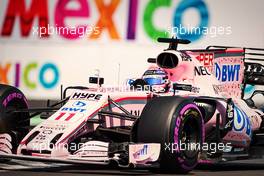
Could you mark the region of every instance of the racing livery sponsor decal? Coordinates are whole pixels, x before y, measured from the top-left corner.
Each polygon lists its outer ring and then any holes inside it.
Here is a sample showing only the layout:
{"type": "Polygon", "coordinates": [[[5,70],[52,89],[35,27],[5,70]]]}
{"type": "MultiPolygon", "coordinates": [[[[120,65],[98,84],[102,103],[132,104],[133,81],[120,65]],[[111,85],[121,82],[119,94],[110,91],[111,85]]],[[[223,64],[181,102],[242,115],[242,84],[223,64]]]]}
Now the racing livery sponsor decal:
{"type": "Polygon", "coordinates": [[[73,107],[67,107],[67,106],[62,108],[61,111],[72,112],[85,112],[86,110],[86,109],[82,107],[86,106],[86,103],[85,103],[81,101],[77,101],[73,103],[72,106],[73,107]]]}
{"type": "Polygon", "coordinates": [[[40,129],[43,129],[43,131],[64,131],[65,130],[67,126],[63,124],[59,125],[58,123],[57,125],[51,126],[43,126],[45,125],[40,126],[40,129]]]}
{"type": "Polygon", "coordinates": [[[73,107],[82,107],[86,106],[86,103],[85,103],[81,101],[77,101],[73,103],[73,107]]]}
{"type": "Polygon", "coordinates": [[[83,92],[76,92],[72,95],[71,99],[80,100],[86,100],[95,101],[99,101],[101,99],[102,95],[102,94],[83,92]]]}
{"type": "Polygon", "coordinates": [[[73,112],[84,112],[87,110],[85,109],[80,108],[68,107],[64,107],[60,110],[62,111],[73,112]]]}
{"type": "Polygon", "coordinates": [[[250,143],[252,139],[252,125],[249,116],[240,108],[242,107],[234,106],[233,111],[234,115],[234,119],[231,125],[232,125],[232,130],[228,132],[226,136],[224,138],[223,137],[224,141],[229,141],[233,144],[231,145],[242,146],[249,146],[250,143]]]}
{"type": "Polygon", "coordinates": [[[201,76],[210,75],[211,75],[210,71],[208,71],[208,69],[204,66],[196,66],[195,69],[195,75],[201,76]]]}
{"type": "Polygon", "coordinates": [[[202,65],[206,68],[207,68],[208,71],[212,73],[213,72],[214,62],[214,53],[199,53],[196,57],[197,60],[201,63],[202,63],[202,65]]]}
{"type": "MultiPolygon", "coordinates": [[[[243,78],[243,71],[244,65],[243,60],[243,56],[227,56],[225,57],[221,57],[215,58],[215,63],[214,72],[213,72],[216,77],[220,82],[219,86],[218,84],[214,86],[215,91],[217,89],[218,92],[223,92],[229,96],[236,97],[240,97],[242,91],[240,86],[242,82],[243,78]]],[[[241,52],[237,53],[240,54],[240,53],[241,52]]]]}
{"type": "Polygon", "coordinates": [[[232,65],[222,65],[221,69],[218,63],[215,63],[215,74],[216,78],[222,82],[228,82],[239,81],[239,74],[240,68],[240,64],[232,65]]]}
{"type": "MultiPolygon", "coordinates": [[[[178,145],[179,133],[178,134],[180,127],[180,126],[182,119],[181,118],[177,118],[176,120],[174,132],[174,143],[178,145]]],[[[179,148],[176,148],[176,151],[179,152],[179,148]]]]}
{"type": "Polygon", "coordinates": [[[224,51],[226,52],[219,51],[218,53],[218,51],[214,53],[210,52],[190,52],[190,54],[194,56],[200,63],[202,63],[203,67],[195,67],[195,75],[201,76],[213,74],[221,84],[214,85],[213,86],[215,93],[218,94],[222,93],[227,94],[224,96],[240,97],[241,95],[241,88],[240,84],[242,83],[243,79],[243,73],[244,65],[243,58],[244,58],[243,54],[244,50],[228,50],[228,49],[224,51]]]}
{"type": "Polygon", "coordinates": [[[17,93],[15,92],[10,94],[4,99],[3,104],[3,106],[6,107],[8,103],[14,99],[23,99],[26,103],[27,105],[27,102],[24,96],[20,93],[17,93]]]}
{"type": "Polygon", "coordinates": [[[234,113],[235,115],[234,110],[234,104],[232,100],[233,99],[228,99],[227,103],[226,114],[227,117],[226,122],[224,129],[229,131],[232,130],[234,118],[234,113]]]}
{"type": "Polygon", "coordinates": [[[160,152],[160,144],[148,143],[150,144],[135,144],[129,145],[129,162],[131,163],[140,164],[144,164],[148,162],[153,162],[158,160],[160,152]]]}
{"type": "Polygon", "coordinates": [[[249,118],[244,111],[235,106],[234,110],[235,110],[234,126],[234,130],[238,132],[242,132],[246,131],[244,132],[249,136],[251,136],[251,126],[249,118]]]}
{"type": "Polygon", "coordinates": [[[148,149],[148,145],[145,144],[145,146],[144,144],[142,149],[140,149],[134,153],[133,152],[133,157],[136,159],[138,159],[142,156],[147,155],[148,149]]]}

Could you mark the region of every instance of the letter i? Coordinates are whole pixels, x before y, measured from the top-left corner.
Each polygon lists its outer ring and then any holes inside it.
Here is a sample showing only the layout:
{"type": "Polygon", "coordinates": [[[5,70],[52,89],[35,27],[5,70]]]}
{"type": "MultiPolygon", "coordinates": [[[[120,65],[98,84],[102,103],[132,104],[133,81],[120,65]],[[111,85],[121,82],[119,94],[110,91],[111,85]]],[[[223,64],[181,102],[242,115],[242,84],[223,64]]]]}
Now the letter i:
{"type": "Polygon", "coordinates": [[[128,18],[127,33],[127,39],[130,40],[134,40],[136,36],[135,37],[136,33],[137,17],[138,4],[138,0],[130,0],[129,3],[129,14],[128,18]]]}
{"type": "Polygon", "coordinates": [[[16,63],[15,70],[15,87],[19,87],[20,83],[20,64],[18,63],[16,63]]]}

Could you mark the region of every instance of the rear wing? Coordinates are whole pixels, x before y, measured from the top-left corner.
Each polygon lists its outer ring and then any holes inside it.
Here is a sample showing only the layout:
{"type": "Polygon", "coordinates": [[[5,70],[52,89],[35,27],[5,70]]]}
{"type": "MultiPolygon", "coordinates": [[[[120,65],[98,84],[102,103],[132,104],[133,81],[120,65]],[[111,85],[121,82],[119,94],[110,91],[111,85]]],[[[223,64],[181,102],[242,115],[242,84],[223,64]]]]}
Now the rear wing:
{"type": "Polygon", "coordinates": [[[247,84],[260,85],[264,85],[264,49],[254,48],[245,48],[245,64],[244,79],[244,83],[247,84]]]}

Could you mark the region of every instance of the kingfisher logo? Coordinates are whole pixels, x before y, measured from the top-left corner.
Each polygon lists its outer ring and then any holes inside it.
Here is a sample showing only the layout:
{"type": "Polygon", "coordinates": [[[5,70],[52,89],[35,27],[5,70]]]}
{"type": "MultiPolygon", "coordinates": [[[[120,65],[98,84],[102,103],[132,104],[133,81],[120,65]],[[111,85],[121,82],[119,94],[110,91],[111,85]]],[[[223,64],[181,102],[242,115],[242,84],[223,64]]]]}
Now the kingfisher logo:
{"type": "Polygon", "coordinates": [[[239,81],[239,73],[241,68],[239,64],[233,65],[220,65],[217,63],[215,63],[215,75],[218,80],[222,82],[228,82],[239,81]]]}

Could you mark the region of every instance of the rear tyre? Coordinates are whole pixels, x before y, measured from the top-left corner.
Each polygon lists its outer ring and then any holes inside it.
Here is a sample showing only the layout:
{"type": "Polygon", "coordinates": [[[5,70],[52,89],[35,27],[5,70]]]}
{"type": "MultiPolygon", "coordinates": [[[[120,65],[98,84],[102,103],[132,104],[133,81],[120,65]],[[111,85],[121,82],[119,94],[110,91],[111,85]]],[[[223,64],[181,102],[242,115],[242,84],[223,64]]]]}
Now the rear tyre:
{"type": "Polygon", "coordinates": [[[16,150],[19,144],[19,143],[23,138],[29,131],[30,122],[29,117],[29,113],[27,112],[19,113],[15,113],[14,110],[21,109],[27,109],[28,107],[27,101],[25,97],[21,91],[14,87],[7,85],[0,84],[0,134],[4,134],[5,133],[11,135],[12,153],[16,153],[16,150]]]}
{"type": "Polygon", "coordinates": [[[204,140],[204,126],[203,119],[202,115],[197,106],[193,103],[192,99],[180,97],[160,97],[152,100],[146,105],[139,119],[137,126],[137,138],[136,142],[147,143],[161,143],[160,164],[160,171],[164,172],[173,173],[186,173],[190,171],[197,165],[198,161],[199,148],[194,149],[190,149],[186,148],[192,144],[202,145],[204,140]]]}

